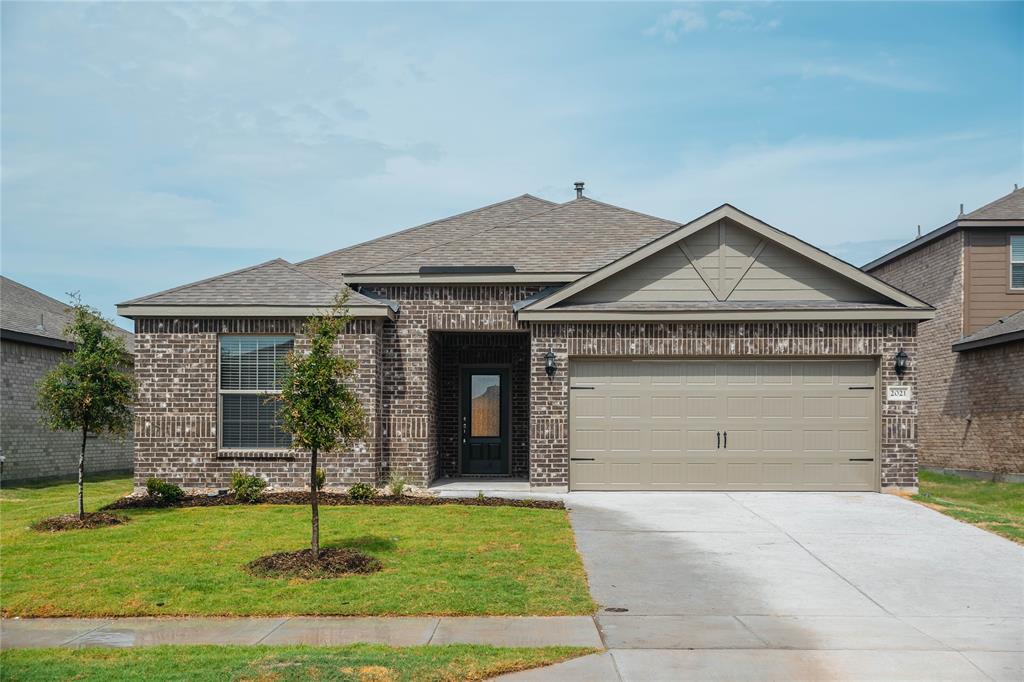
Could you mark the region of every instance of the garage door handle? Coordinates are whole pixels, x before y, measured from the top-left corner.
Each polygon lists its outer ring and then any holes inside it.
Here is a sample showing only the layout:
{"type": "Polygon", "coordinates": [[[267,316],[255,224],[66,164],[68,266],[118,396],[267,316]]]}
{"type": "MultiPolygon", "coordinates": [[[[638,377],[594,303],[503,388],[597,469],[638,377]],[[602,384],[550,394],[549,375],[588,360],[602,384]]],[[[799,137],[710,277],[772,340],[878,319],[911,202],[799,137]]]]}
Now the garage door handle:
{"type": "Polygon", "coordinates": [[[720,449],[721,447],[721,432],[716,432],[716,449],[720,449]]]}
{"type": "Polygon", "coordinates": [[[723,432],[723,441],[724,449],[727,449],[727,432],[723,432]]]}
{"type": "Polygon", "coordinates": [[[873,462],[875,458],[851,458],[847,461],[854,462],[873,462]]]}
{"type": "Polygon", "coordinates": [[[580,458],[574,457],[569,459],[571,460],[569,461],[595,461],[595,458],[580,458]]]}
{"type": "Polygon", "coordinates": [[[572,390],[593,390],[597,387],[591,386],[570,386],[571,391],[572,390]]]}
{"type": "Polygon", "coordinates": [[[873,390],[875,386],[849,386],[848,389],[851,390],[873,390]]]}

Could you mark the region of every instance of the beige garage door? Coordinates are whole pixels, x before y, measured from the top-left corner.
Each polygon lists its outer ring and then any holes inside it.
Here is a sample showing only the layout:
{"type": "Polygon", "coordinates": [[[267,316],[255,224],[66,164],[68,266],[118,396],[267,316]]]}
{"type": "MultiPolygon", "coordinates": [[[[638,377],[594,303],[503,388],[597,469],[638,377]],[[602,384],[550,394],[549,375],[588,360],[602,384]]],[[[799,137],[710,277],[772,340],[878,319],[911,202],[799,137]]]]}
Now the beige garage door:
{"type": "Polygon", "coordinates": [[[874,490],[878,489],[878,457],[876,364],[874,360],[787,361],[579,360],[570,362],[570,488],[576,490],[874,490]]]}

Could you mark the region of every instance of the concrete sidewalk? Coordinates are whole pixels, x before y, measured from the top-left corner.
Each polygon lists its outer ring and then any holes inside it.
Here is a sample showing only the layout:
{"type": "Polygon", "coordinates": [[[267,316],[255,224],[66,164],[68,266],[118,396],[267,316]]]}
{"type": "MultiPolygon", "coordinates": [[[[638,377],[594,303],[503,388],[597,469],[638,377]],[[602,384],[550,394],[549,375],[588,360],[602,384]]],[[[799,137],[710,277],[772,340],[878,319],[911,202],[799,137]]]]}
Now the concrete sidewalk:
{"type": "Polygon", "coordinates": [[[78,618],[6,619],[0,622],[0,648],[81,647],[126,647],[168,644],[191,644],[284,645],[288,644],[337,645],[356,643],[376,643],[397,646],[434,645],[461,643],[517,647],[560,645],[571,646],[603,647],[594,619],[588,616],[555,617],[318,617],[208,618],[200,617],[89,619],[78,618]]]}

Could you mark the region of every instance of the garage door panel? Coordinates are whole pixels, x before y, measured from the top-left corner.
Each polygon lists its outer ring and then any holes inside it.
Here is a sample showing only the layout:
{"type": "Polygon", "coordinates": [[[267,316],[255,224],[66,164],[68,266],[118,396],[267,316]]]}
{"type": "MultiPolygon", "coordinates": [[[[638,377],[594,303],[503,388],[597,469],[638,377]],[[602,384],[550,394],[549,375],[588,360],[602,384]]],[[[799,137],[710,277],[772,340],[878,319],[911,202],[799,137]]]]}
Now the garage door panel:
{"type": "Polygon", "coordinates": [[[570,363],[572,385],[590,388],[570,392],[570,455],[592,461],[571,461],[570,484],[573,489],[612,490],[652,489],[877,490],[877,416],[876,365],[873,360],[799,361],[689,361],[575,360],[570,363]]]}

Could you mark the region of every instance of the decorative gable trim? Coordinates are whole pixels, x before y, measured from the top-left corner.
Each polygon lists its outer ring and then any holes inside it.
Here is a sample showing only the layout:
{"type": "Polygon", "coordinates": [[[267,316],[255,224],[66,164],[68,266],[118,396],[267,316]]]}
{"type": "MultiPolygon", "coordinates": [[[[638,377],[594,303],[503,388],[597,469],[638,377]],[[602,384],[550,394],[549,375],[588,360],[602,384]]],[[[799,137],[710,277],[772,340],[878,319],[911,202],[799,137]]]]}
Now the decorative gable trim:
{"type": "MultiPolygon", "coordinates": [[[[662,250],[674,244],[682,244],[684,240],[724,219],[728,219],[758,234],[763,239],[758,245],[759,252],[769,243],[776,243],[896,303],[898,307],[920,310],[931,310],[930,306],[916,298],[795,237],[773,227],[728,204],[724,205],[655,240],[612,263],[589,274],[563,287],[552,294],[523,308],[522,313],[532,313],[546,310],[563,301],[662,250]]],[[[724,275],[719,274],[716,281],[710,282],[703,272],[701,276],[717,299],[721,301],[731,293],[721,281],[724,275]]],[[[696,267],[695,260],[684,247],[679,248],[696,267]]]]}

